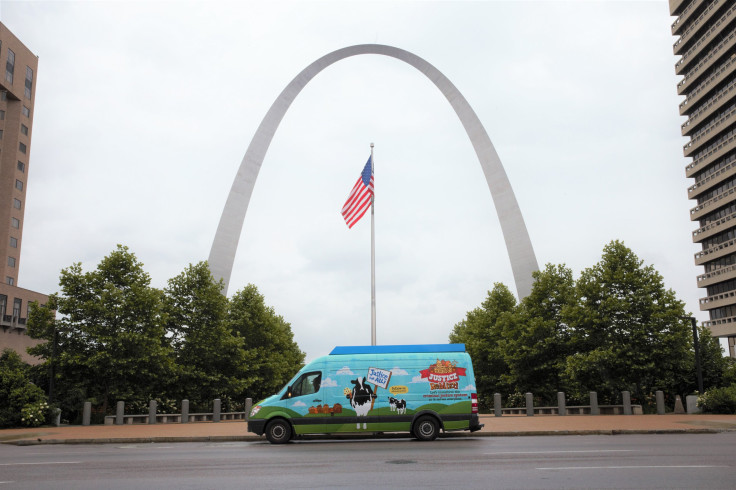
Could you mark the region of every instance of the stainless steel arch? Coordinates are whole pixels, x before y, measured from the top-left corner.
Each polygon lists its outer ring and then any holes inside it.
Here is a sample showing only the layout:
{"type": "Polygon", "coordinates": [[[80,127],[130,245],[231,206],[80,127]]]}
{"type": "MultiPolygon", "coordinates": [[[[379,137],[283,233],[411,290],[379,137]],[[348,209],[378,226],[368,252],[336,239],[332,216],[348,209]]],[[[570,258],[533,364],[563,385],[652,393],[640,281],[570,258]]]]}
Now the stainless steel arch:
{"type": "Polygon", "coordinates": [[[464,126],[480,162],[490,190],[501,226],[510,261],[519,298],[525,297],[530,293],[533,281],[532,274],[538,266],[531,242],[518,204],[499,157],[486,131],[472,108],[456,87],[435,67],[423,59],[407,51],[387,45],[367,44],[352,46],[340,49],[323,56],[308,66],[291,81],[276,99],[259,126],[243,158],[227,199],[216,233],[209,256],[209,266],[216,279],[223,278],[225,287],[223,293],[227,293],[236,251],[245,216],[255,183],[267,150],[278,126],[292,102],[309,81],[325,68],[345,58],[363,54],[377,54],[396,58],[409,64],[421,72],[434,83],[450,103],[464,126]]]}

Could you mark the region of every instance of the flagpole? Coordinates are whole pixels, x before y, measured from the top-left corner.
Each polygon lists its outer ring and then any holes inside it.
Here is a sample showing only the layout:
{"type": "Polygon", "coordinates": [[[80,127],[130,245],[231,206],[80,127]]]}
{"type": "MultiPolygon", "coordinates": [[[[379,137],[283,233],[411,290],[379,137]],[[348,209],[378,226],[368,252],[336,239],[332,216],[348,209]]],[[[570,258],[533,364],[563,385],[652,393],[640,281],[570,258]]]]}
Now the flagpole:
{"type": "MultiPolygon", "coordinates": [[[[376,310],[375,287],[375,238],[374,213],[375,189],[374,193],[371,197],[371,345],[376,346],[376,310]]],[[[371,152],[371,174],[374,178],[374,170],[375,166],[374,162],[373,153],[374,144],[370,142],[371,152]]]]}

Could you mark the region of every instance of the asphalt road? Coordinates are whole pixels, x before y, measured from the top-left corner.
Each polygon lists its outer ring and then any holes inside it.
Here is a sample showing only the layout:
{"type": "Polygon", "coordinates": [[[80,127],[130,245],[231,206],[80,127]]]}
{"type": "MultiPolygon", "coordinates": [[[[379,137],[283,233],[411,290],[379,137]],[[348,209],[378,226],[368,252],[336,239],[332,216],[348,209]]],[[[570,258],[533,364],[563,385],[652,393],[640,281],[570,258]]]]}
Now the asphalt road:
{"type": "Polygon", "coordinates": [[[668,488],[736,488],[736,432],[715,434],[587,436],[562,436],[441,439],[427,444],[409,439],[344,441],[300,441],[278,446],[257,442],[146,444],[131,445],[47,445],[23,447],[0,445],[0,489],[25,488],[41,489],[196,488],[434,488],[668,488]]]}

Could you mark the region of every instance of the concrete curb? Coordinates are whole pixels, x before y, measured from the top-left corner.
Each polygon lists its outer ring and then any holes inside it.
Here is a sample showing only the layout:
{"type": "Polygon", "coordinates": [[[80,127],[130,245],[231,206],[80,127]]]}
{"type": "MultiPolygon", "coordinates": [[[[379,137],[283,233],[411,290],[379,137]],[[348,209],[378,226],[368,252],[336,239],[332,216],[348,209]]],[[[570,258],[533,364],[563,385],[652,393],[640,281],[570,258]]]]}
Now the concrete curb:
{"type": "MultiPolygon", "coordinates": [[[[497,432],[489,431],[469,433],[445,433],[439,438],[508,437],[539,436],[556,436],[569,435],[573,436],[592,435],[605,435],[609,436],[620,435],[643,434],[711,434],[727,432],[736,432],[736,429],[706,428],[695,428],[691,429],[630,429],[596,430],[552,430],[505,432],[497,432]]],[[[120,438],[68,439],[24,439],[13,441],[3,441],[2,444],[21,446],[64,444],[135,444],[193,442],[249,442],[266,441],[265,436],[248,435],[244,436],[197,436],[170,437],[120,438]]],[[[383,434],[349,435],[318,435],[302,437],[298,440],[350,440],[411,438],[407,433],[381,433],[383,434]]]]}

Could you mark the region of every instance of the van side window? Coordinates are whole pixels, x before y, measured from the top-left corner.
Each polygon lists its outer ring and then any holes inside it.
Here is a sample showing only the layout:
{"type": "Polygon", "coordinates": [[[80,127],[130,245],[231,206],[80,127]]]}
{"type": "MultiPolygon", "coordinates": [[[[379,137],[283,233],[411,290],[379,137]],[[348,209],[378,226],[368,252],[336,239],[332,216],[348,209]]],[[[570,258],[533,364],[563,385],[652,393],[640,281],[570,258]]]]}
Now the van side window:
{"type": "Polygon", "coordinates": [[[291,396],[294,397],[308,395],[318,392],[321,384],[321,372],[308,372],[310,373],[305,373],[296,380],[292,386],[291,396]]]}

